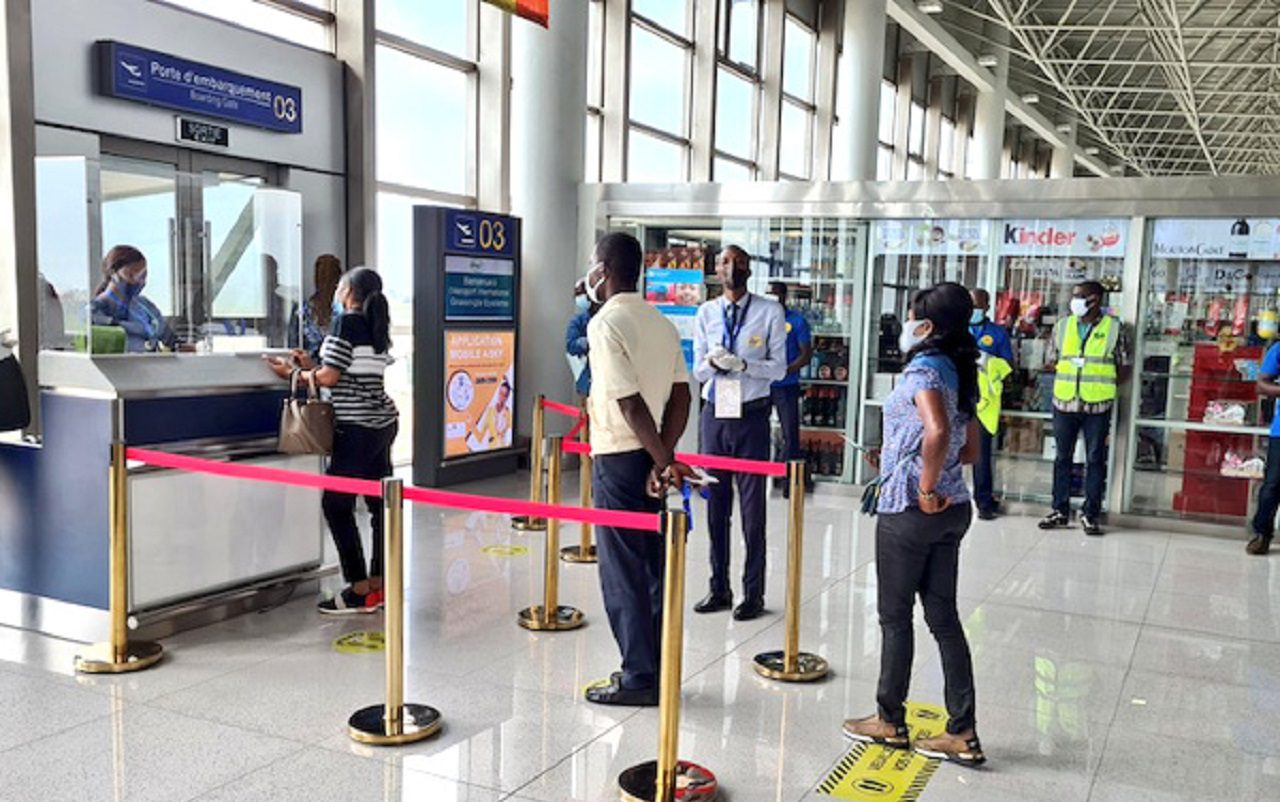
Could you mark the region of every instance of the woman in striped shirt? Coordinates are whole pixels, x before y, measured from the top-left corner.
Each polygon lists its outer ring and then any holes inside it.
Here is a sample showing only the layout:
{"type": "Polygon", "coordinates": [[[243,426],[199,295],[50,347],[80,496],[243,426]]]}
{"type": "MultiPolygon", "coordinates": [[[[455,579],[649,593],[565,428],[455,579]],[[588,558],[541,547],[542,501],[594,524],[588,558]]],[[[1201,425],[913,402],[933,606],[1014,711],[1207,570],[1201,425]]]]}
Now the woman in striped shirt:
{"type": "MultiPolygon", "coordinates": [[[[335,318],[320,348],[320,366],[313,366],[310,356],[300,349],[293,352],[296,369],[283,360],[273,360],[272,369],[284,379],[297,369],[302,372],[300,383],[305,385],[313,377],[317,386],[329,387],[335,415],[335,438],[327,474],[376,480],[392,474],[391,449],[398,430],[398,413],[384,386],[384,373],[390,362],[389,310],[379,274],[367,267],[358,267],[343,276],[335,293],[335,318]]],[[[383,553],[382,500],[376,496],[364,497],[372,522],[372,559],[367,567],[355,516],[356,496],[325,490],[321,504],[338,551],[343,574],[350,587],[319,605],[320,612],[330,614],[372,613],[383,605],[382,575],[383,553]]]]}

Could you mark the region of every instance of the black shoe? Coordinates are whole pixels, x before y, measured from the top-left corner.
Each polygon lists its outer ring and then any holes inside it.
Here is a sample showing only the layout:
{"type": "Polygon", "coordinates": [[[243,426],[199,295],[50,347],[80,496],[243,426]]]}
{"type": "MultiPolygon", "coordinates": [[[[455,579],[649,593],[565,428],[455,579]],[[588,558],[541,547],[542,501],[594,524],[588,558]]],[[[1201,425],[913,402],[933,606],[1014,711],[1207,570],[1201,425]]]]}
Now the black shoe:
{"type": "Polygon", "coordinates": [[[1104,534],[1103,530],[1094,516],[1082,515],[1081,520],[1082,528],[1085,534],[1089,536],[1100,536],[1104,534]]]}
{"type": "Polygon", "coordinates": [[[1268,554],[1271,545],[1272,537],[1259,534],[1255,534],[1246,547],[1247,554],[1259,556],[1268,554]]]}
{"type": "Polygon", "coordinates": [[[733,605],[733,598],[732,593],[719,593],[711,592],[694,606],[694,611],[698,613],[710,613],[723,611],[731,609],[733,605]]]}
{"type": "Polygon", "coordinates": [[[1069,525],[1069,518],[1065,513],[1054,511],[1047,515],[1038,522],[1038,527],[1043,530],[1047,530],[1065,527],[1069,525]]]}
{"type": "Polygon", "coordinates": [[[987,509],[978,509],[978,519],[984,521],[991,521],[997,519],[998,515],[994,509],[987,508],[987,509]]]}
{"type": "Polygon", "coordinates": [[[762,599],[757,598],[755,599],[749,599],[740,604],[733,612],[733,620],[742,621],[752,620],[761,617],[765,612],[764,604],[762,599]]]}
{"type": "Polygon", "coordinates": [[[588,688],[585,694],[586,701],[603,705],[621,706],[652,707],[658,705],[658,689],[655,687],[643,689],[625,689],[612,684],[608,686],[588,688]]]}

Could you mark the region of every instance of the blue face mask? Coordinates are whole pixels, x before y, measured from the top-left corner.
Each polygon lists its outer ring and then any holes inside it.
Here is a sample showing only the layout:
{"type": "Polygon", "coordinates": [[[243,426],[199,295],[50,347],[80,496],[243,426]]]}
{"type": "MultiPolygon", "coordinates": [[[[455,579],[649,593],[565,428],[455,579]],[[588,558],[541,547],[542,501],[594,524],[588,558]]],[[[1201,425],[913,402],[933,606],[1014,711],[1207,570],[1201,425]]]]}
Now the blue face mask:
{"type": "Polygon", "coordinates": [[[123,304],[127,306],[140,296],[146,283],[134,283],[125,281],[121,278],[117,283],[117,287],[123,304]]]}
{"type": "Polygon", "coordinates": [[[331,306],[333,318],[341,315],[346,311],[342,303],[336,299],[334,299],[331,306]]]}
{"type": "Polygon", "coordinates": [[[986,315],[984,310],[978,309],[974,309],[971,314],[970,323],[972,325],[980,325],[985,319],[986,315]]]}
{"type": "Polygon", "coordinates": [[[590,308],[590,302],[586,295],[580,295],[575,297],[575,306],[579,312],[587,312],[590,308]]]}

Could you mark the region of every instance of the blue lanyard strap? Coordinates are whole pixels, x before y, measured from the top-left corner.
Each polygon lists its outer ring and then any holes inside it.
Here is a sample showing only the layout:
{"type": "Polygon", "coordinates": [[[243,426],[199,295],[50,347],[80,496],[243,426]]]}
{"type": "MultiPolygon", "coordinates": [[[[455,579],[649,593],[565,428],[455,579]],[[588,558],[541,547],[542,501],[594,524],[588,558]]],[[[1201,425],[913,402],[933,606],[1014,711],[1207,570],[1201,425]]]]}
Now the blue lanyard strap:
{"type": "Polygon", "coordinates": [[[145,308],[139,302],[136,316],[130,304],[115,293],[114,287],[106,292],[119,306],[121,313],[120,318],[127,320],[137,320],[142,326],[147,339],[153,341],[156,337],[157,328],[156,322],[145,308]]]}
{"type": "Polygon", "coordinates": [[[693,517],[691,509],[691,504],[692,486],[687,482],[683,482],[681,487],[682,505],[688,521],[688,530],[691,531],[694,529],[693,517]]]}
{"type": "Polygon", "coordinates": [[[736,354],[736,342],[745,322],[752,300],[752,296],[748,294],[746,302],[739,311],[736,306],[737,305],[726,297],[726,306],[722,307],[722,316],[724,328],[722,343],[727,350],[736,354]],[[736,325],[730,325],[730,308],[737,310],[736,325]]]}

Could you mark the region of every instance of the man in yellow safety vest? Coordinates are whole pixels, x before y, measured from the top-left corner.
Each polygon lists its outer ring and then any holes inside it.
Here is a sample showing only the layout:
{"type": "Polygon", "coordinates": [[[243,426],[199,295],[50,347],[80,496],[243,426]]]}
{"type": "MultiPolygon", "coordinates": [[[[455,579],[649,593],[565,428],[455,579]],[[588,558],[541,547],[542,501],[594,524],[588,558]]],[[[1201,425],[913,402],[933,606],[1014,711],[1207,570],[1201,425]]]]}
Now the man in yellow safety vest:
{"type": "Polygon", "coordinates": [[[1071,471],[1077,438],[1083,432],[1086,449],[1085,497],[1081,513],[1082,528],[1087,535],[1095,536],[1104,534],[1098,521],[1106,479],[1107,448],[1112,412],[1119,384],[1127,379],[1130,351],[1124,325],[1116,318],[1103,312],[1104,287],[1096,281],[1086,281],[1074,286],[1070,305],[1071,315],[1057,320],[1047,354],[1047,362],[1056,373],[1053,389],[1055,455],[1052,511],[1038,523],[1041,529],[1059,528],[1069,524],[1071,471]]]}

